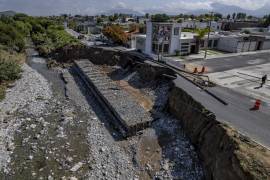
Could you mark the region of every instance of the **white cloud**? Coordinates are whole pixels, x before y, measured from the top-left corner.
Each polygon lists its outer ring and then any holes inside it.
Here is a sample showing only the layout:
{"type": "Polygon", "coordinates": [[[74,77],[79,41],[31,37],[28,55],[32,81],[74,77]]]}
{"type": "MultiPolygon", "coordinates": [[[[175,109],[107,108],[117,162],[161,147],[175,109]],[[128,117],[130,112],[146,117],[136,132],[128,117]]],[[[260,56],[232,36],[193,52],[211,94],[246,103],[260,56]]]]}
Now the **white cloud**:
{"type": "Polygon", "coordinates": [[[166,3],[166,8],[170,9],[171,11],[179,9],[189,10],[202,9],[209,9],[213,8],[211,6],[211,2],[207,1],[202,2],[198,1],[200,2],[196,2],[188,1],[190,2],[184,1],[180,1],[176,2],[171,2],[167,4],[166,3]]]}
{"type": "Polygon", "coordinates": [[[127,4],[123,2],[117,2],[115,6],[113,7],[116,8],[128,8],[127,4]]]}
{"type": "Polygon", "coordinates": [[[210,1],[215,2],[222,3],[228,5],[233,5],[238,6],[244,9],[250,10],[254,10],[258,9],[262,7],[268,2],[270,1],[268,0],[212,0],[210,1]]]}
{"type": "Polygon", "coordinates": [[[0,0],[0,11],[7,10],[14,10],[20,12],[25,12],[30,14],[39,15],[44,15],[65,13],[69,13],[94,14],[107,11],[113,9],[130,9],[142,12],[149,10],[155,12],[165,12],[172,13],[186,12],[191,10],[204,9],[208,10],[212,9],[211,3],[220,3],[228,5],[235,5],[240,7],[244,9],[253,10],[259,9],[269,2],[269,0],[75,0],[77,1],[71,0],[0,0]]]}

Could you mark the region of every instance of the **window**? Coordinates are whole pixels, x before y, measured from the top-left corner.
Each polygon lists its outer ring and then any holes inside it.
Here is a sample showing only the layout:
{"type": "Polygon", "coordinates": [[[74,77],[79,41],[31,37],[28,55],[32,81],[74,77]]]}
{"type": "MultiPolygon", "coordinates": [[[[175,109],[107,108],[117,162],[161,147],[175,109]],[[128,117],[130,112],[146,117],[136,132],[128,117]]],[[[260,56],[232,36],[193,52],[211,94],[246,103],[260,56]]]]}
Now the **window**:
{"type": "Polygon", "coordinates": [[[189,46],[189,43],[181,43],[182,46],[189,46]]]}
{"type": "Polygon", "coordinates": [[[218,44],[218,40],[214,40],[214,45],[212,45],[216,48],[218,44]]]}
{"type": "Polygon", "coordinates": [[[179,35],[179,27],[175,27],[177,28],[174,28],[174,35],[177,36],[179,35]]]}
{"type": "Polygon", "coordinates": [[[200,43],[200,47],[203,48],[204,48],[205,41],[203,40],[201,40],[200,43]]]}
{"type": "Polygon", "coordinates": [[[208,42],[208,46],[209,48],[212,47],[212,40],[209,40],[208,42]]]}

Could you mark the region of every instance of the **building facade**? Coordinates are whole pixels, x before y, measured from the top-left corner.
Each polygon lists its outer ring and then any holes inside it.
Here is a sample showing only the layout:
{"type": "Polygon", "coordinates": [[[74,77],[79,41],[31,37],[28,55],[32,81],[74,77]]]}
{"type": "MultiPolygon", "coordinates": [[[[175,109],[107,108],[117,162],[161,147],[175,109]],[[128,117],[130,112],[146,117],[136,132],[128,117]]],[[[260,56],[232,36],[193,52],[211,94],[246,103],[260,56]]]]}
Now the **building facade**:
{"type": "Polygon", "coordinates": [[[161,53],[165,55],[168,55],[175,54],[176,51],[180,49],[180,43],[179,41],[181,33],[181,24],[177,23],[159,23],[147,21],[146,34],[146,40],[145,51],[148,55],[152,53],[157,54],[161,53]]]}
{"type": "Polygon", "coordinates": [[[203,38],[199,39],[196,33],[188,32],[181,32],[181,24],[175,23],[159,23],[147,22],[147,34],[135,34],[131,36],[131,47],[147,54],[178,55],[186,55],[199,53],[199,49],[213,49],[230,53],[235,53],[253,51],[270,49],[270,34],[265,33],[263,34],[251,34],[224,32],[211,32],[208,40],[208,36],[206,34],[203,38]]]}
{"type": "MultiPolygon", "coordinates": [[[[202,22],[194,20],[187,20],[182,23],[182,28],[194,29],[198,28],[199,29],[203,29],[208,27],[209,26],[209,22],[202,22]]],[[[211,29],[214,31],[220,31],[222,26],[222,23],[220,22],[215,21],[211,21],[211,29]]]]}

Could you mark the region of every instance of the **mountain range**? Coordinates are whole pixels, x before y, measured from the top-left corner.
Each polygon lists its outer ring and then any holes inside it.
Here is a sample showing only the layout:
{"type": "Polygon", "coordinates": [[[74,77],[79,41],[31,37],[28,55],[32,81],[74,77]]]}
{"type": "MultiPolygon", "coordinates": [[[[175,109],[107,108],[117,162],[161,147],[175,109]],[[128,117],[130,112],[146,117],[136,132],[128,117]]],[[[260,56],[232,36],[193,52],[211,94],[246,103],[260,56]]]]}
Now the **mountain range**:
{"type": "Polygon", "coordinates": [[[207,13],[210,11],[216,12],[220,13],[224,15],[240,12],[245,13],[249,15],[256,16],[260,17],[270,13],[270,3],[267,4],[261,8],[256,10],[250,10],[244,9],[240,7],[233,5],[228,5],[220,3],[212,3],[211,5],[212,9],[211,10],[207,9],[188,10],[184,9],[179,9],[179,13],[174,13],[166,11],[166,9],[162,10],[152,9],[147,9],[143,10],[143,12],[136,11],[132,9],[118,8],[112,9],[106,12],[105,14],[123,13],[124,14],[144,15],[146,13],[154,14],[161,13],[166,13],[172,15],[183,13],[188,14],[193,14],[197,15],[207,13]]]}
{"type": "MultiPolygon", "coordinates": [[[[245,13],[249,15],[258,16],[263,16],[267,14],[270,14],[270,3],[266,5],[259,9],[255,10],[247,10],[237,6],[231,5],[227,5],[220,3],[212,3],[211,6],[213,9],[211,11],[220,13],[225,15],[234,13],[235,12],[241,12],[245,13]]],[[[199,14],[209,12],[209,10],[200,9],[198,10],[188,12],[190,13],[194,13],[199,12],[199,14]]]]}
{"type": "Polygon", "coordinates": [[[3,16],[1,15],[6,16],[13,16],[17,13],[13,11],[2,11],[4,12],[0,12],[0,16],[3,16]]]}

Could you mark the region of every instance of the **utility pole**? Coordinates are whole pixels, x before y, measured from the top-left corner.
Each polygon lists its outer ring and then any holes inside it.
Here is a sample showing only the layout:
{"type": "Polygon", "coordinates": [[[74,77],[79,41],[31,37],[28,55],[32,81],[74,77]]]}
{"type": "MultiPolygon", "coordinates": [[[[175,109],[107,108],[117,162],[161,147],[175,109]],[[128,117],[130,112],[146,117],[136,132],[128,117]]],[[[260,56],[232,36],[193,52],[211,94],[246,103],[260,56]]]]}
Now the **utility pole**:
{"type": "Polygon", "coordinates": [[[213,12],[209,12],[211,13],[210,20],[208,23],[208,32],[207,45],[205,51],[204,59],[208,58],[207,57],[207,53],[209,44],[210,33],[211,29],[211,25],[213,16],[213,12]]]}

